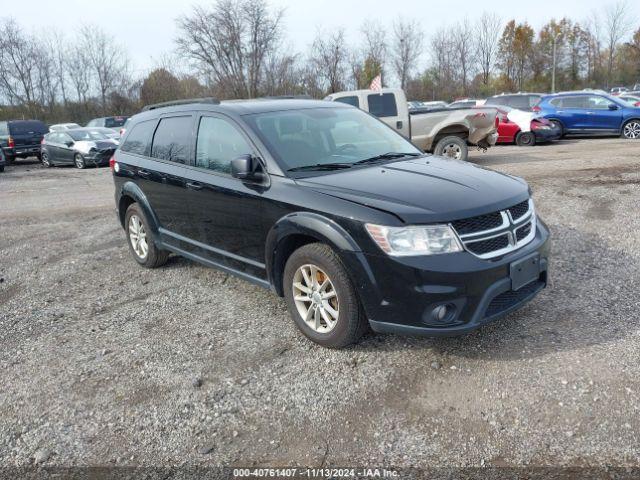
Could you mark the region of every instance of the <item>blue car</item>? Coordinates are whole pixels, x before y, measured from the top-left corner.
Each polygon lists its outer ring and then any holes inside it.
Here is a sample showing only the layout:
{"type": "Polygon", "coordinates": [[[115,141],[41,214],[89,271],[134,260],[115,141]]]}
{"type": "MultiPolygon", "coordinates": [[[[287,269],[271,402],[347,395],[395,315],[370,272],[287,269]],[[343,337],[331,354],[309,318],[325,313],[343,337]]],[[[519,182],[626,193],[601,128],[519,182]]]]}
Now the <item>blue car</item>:
{"type": "Polygon", "coordinates": [[[640,108],[610,95],[591,92],[568,92],[544,96],[535,109],[542,116],[558,126],[563,134],[596,135],[620,135],[625,138],[633,139],[640,138],[640,108]]]}

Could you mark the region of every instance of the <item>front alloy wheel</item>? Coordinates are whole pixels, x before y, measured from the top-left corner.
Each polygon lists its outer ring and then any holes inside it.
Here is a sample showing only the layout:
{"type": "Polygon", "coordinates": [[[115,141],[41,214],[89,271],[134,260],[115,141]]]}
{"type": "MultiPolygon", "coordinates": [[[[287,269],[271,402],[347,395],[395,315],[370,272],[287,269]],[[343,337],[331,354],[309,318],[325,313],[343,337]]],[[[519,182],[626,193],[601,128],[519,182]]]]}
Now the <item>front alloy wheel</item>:
{"type": "Polygon", "coordinates": [[[134,214],[129,218],[129,237],[132,248],[137,257],[142,261],[146,259],[148,252],[148,247],[146,231],[142,222],[138,216],[134,214]]]}
{"type": "Polygon", "coordinates": [[[640,121],[631,121],[624,125],[623,134],[624,138],[631,139],[636,139],[640,138],[640,121]]]}
{"type": "Polygon", "coordinates": [[[85,162],[81,154],[77,153],[76,155],[75,153],[74,160],[75,166],[79,169],[84,169],[85,167],[85,162]]]}
{"type": "Polygon", "coordinates": [[[296,270],[293,280],[293,296],[297,310],[301,317],[312,330],[319,333],[329,333],[336,325],[339,318],[339,303],[336,290],[329,276],[317,266],[312,264],[305,264],[296,270]]]}

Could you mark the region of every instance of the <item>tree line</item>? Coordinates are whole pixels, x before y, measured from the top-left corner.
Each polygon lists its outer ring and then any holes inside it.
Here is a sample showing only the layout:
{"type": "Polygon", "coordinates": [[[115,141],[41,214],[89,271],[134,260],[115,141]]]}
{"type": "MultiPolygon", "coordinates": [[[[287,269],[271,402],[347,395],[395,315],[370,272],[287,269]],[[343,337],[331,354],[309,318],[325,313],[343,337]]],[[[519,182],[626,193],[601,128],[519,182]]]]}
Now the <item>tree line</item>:
{"type": "Polygon", "coordinates": [[[381,74],[384,86],[404,87],[410,100],[450,100],[460,97],[483,97],[500,92],[565,90],[588,87],[603,88],[640,82],[640,30],[631,18],[627,0],[607,5],[579,21],[567,18],[552,19],[536,31],[530,24],[484,12],[474,21],[464,18],[434,31],[425,31],[417,21],[398,16],[388,28],[377,20],[365,20],[356,32],[357,43],[349,43],[346,29],[318,30],[313,42],[302,52],[295,50],[287,38],[284,23],[285,10],[272,8],[266,0],[217,0],[206,6],[196,6],[177,20],[175,48],[147,74],[135,76],[126,49],[99,26],[87,25],[70,38],[54,30],[40,35],[26,32],[14,19],[0,19],[0,118],[39,118],[49,122],[74,121],[82,123],[95,116],[136,113],[144,104],[209,95],[223,99],[305,94],[318,98],[339,90],[368,87],[373,78],[381,74]],[[176,70],[177,58],[189,61],[188,69],[176,70]]]}

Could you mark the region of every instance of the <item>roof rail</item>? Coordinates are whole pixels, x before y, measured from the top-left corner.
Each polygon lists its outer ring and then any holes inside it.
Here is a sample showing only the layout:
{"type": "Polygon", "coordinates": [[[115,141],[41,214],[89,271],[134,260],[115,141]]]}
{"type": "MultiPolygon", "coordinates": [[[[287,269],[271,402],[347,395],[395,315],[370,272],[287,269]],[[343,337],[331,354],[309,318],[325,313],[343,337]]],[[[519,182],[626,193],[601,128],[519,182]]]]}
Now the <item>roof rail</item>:
{"type": "Polygon", "coordinates": [[[259,97],[259,99],[312,99],[314,98],[310,95],[306,94],[295,94],[291,95],[279,95],[269,96],[259,97]]]}
{"type": "Polygon", "coordinates": [[[164,102],[148,105],[143,107],[142,111],[147,111],[165,107],[181,105],[193,104],[198,103],[204,103],[217,105],[221,103],[219,100],[212,97],[206,97],[202,98],[183,99],[164,102]]]}

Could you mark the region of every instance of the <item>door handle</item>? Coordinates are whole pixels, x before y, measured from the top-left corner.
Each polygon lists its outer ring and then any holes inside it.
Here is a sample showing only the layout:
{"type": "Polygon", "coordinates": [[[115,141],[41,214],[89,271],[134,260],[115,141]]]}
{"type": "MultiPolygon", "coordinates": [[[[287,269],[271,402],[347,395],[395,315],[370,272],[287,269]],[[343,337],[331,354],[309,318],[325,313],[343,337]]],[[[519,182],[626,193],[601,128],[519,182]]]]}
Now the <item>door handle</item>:
{"type": "Polygon", "coordinates": [[[403,125],[403,122],[401,121],[397,121],[396,124],[397,129],[402,129],[403,125]]]}
{"type": "Polygon", "coordinates": [[[595,112],[589,111],[587,111],[586,114],[589,115],[594,115],[595,112]]]}
{"type": "Polygon", "coordinates": [[[202,189],[203,188],[202,184],[201,184],[197,182],[187,182],[186,185],[186,187],[192,190],[198,191],[202,189]]]}
{"type": "Polygon", "coordinates": [[[138,171],[138,175],[143,178],[148,178],[151,176],[151,172],[141,169],[139,170],[138,171]]]}

